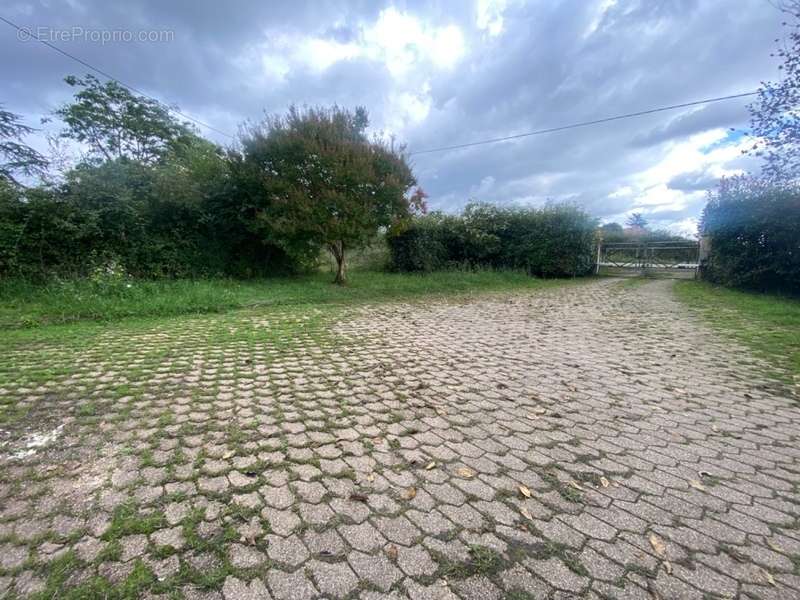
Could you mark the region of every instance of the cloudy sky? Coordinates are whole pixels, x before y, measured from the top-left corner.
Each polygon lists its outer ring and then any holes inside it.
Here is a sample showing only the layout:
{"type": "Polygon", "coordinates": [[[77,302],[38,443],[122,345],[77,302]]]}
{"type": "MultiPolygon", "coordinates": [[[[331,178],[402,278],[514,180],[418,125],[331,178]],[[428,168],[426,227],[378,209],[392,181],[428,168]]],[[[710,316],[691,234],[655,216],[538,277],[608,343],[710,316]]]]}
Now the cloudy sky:
{"type": "MultiPolygon", "coordinates": [[[[196,0],[145,1],[57,0],[30,2],[4,0],[0,15],[34,32],[81,59],[219,129],[234,134],[243,119],[258,119],[264,112],[283,111],[290,103],[366,105],[375,129],[393,133],[414,151],[509,135],[667,105],[754,90],[760,81],[778,78],[774,39],[783,35],[782,16],[768,0],[475,0],[383,2],[196,0]],[[102,36],[115,31],[134,40],[102,42],[102,36]]],[[[514,141],[411,157],[432,208],[453,211],[471,200],[538,205],[549,200],[577,202],[604,221],[623,220],[630,211],[643,212],[654,225],[691,232],[704,202],[705,192],[720,176],[758,167],[752,159],[740,156],[748,137],[729,130],[747,128],[747,100],[735,100],[514,141]]],[[[35,124],[70,96],[62,77],[88,70],[36,42],[20,40],[17,32],[0,22],[0,102],[35,124]]],[[[202,133],[225,145],[231,139],[207,129],[202,133]]]]}

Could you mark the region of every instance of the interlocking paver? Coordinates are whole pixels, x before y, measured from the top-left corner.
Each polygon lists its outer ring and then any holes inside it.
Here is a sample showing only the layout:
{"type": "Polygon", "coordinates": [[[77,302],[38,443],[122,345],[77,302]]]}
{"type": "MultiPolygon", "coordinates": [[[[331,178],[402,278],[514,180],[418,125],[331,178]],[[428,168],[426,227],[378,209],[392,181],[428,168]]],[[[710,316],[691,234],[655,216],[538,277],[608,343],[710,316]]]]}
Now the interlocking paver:
{"type": "Polygon", "coordinates": [[[59,591],[88,585],[99,575],[115,585],[148,580],[134,569],[147,569],[160,584],[187,598],[256,600],[266,598],[503,598],[509,596],[610,598],[799,597],[797,516],[800,503],[800,410],[790,386],[769,378],[759,358],[715,333],[672,297],[668,280],[625,287],[612,279],[536,292],[414,304],[397,303],[347,308],[263,309],[171,320],[130,330],[104,326],[88,345],[12,345],[0,362],[0,395],[31,416],[0,448],[0,595],[24,598],[45,590],[48,571],[72,550],[72,569],[59,591]],[[12,454],[31,431],[54,435],[50,445],[20,459],[12,454]],[[210,590],[193,584],[210,573],[210,590]]]}

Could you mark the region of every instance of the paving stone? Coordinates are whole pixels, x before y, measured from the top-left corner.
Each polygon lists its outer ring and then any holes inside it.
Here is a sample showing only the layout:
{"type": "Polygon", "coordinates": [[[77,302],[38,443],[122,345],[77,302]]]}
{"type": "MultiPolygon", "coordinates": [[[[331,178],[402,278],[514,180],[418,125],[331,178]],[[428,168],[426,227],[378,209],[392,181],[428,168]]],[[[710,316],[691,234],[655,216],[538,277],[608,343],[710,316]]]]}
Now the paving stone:
{"type": "Polygon", "coordinates": [[[253,548],[239,544],[232,544],[228,550],[228,555],[231,563],[234,567],[241,568],[253,568],[258,566],[263,563],[266,559],[265,555],[259,551],[253,548]]]}
{"type": "Polygon", "coordinates": [[[126,562],[143,555],[148,544],[148,540],[146,536],[141,534],[137,534],[121,538],[120,542],[122,550],[121,561],[126,562]]]}
{"type": "Polygon", "coordinates": [[[557,558],[553,557],[546,560],[539,560],[529,559],[525,561],[525,565],[545,581],[557,589],[575,593],[582,591],[588,584],[588,580],[584,577],[578,575],[565,566],[563,562],[557,558]]]}
{"type": "Polygon", "coordinates": [[[313,585],[301,570],[296,571],[293,573],[288,573],[275,569],[270,569],[267,576],[269,588],[274,598],[278,600],[303,600],[315,598],[318,592],[313,585]]]}
{"type": "Polygon", "coordinates": [[[375,525],[382,535],[391,541],[404,545],[411,545],[417,538],[421,537],[421,532],[407,519],[403,516],[391,518],[387,517],[381,517],[374,519],[375,525]]]}
{"type": "Polygon", "coordinates": [[[397,581],[401,579],[402,573],[390,563],[388,559],[381,554],[374,556],[369,555],[356,551],[352,551],[347,557],[349,564],[360,578],[369,582],[385,592],[397,581]]]}
{"type": "Polygon", "coordinates": [[[20,566],[26,561],[29,554],[28,548],[24,546],[13,546],[9,544],[3,544],[0,548],[0,567],[9,570],[14,569],[20,566]]]}
{"type": "Polygon", "coordinates": [[[222,590],[222,594],[225,600],[271,600],[271,596],[264,583],[257,579],[248,582],[237,578],[233,576],[228,576],[225,580],[222,590]]]}
{"type": "Polygon", "coordinates": [[[286,538],[276,535],[267,535],[266,540],[268,545],[267,552],[269,558],[276,562],[284,564],[293,567],[301,564],[309,557],[309,553],[299,536],[295,535],[286,538]]]}
{"type": "Polygon", "coordinates": [[[363,552],[369,553],[378,548],[382,547],[387,541],[372,524],[366,522],[358,525],[352,525],[340,526],[338,530],[342,536],[350,546],[363,552]]]}
{"type": "Polygon", "coordinates": [[[220,493],[226,491],[229,487],[228,479],[222,475],[217,477],[205,478],[200,478],[197,483],[198,488],[201,492],[220,493]]]}
{"type": "Polygon", "coordinates": [[[322,594],[336,598],[343,598],[349,594],[358,587],[358,579],[355,574],[346,562],[331,563],[315,560],[313,560],[308,563],[307,567],[310,571],[318,589],[322,594]]]}
{"type": "Polygon", "coordinates": [[[422,547],[418,545],[408,548],[401,546],[397,548],[398,553],[397,560],[398,567],[407,575],[414,577],[429,576],[434,574],[437,569],[437,565],[428,552],[422,547]]]}
{"type": "Polygon", "coordinates": [[[175,591],[189,598],[499,598],[520,594],[555,599],[737,597],[792,598],[800,594],[793,557],[800,554],[800,539],[796,531],[800,418],[791,387],[768,376],[763,361],[730,339],[722,338],[673,297],[670,281],[654,280],[631,286],[600,278],[583,284],[466,299],[366,305],[331,313],[322,305],[300,311],[267,306],[225,315],[196,316],[133,329],[106,324],[88,346],[78,342],[67,351],[45,340],[29,346],[13,343],[0,358],[0,371],[15,375],[0,382],[0,393],[21,407],[34,406],[66,423],[52,454],[7,462],[0,447],[0,596],[25,597],[40,589],[59,557],[72,550],[83,563],[99,561],[118,506],[133,506],[137,518],[164,515],[164,529],[120,538],[120,561],[78,568],[64,581],[64,594],[97,574],[122,583],[139,559],[164,581],[184,566],[197,575],[223,567],[215,553],[199,553],[182,538],[187,519],[202,515],[196,535],[226,552],[236,573],[207,590],[188,586],[175,591]],[[479,545],[503,556],[492,576],[436,579],[441,562],[470,564],[479,545]],[[87,400],[97,403],[101,421],[72,418],[87,400]],[[653,531],[663,540],[671,575],[647,536],[653,531]],[[131,394],[111,398],[109,390],[129,385],[131,394]],[[279,340],[265,332],[296,332],[279,340]],[[331,336],[316,336],[318,320],[331,336]]]}
{"type": "Polygon", "coordinates": [[[93,562],[95,558],[99,555],[106,546],[106,543],[95,538],[85,537],[75,544],[74,549],[78,557],[85,562],[93,562]]]}
{"type": "Polygon", "coordinates": [[[185,542],[183,535],[183,531],[181,527],[174,527],[172,528],[159,530],[151,535],[151,539],[157,547],[167,546],[179,550],[184,546],[185,542]]]}
{"type": "Polygon", "coordinates": [[[500,600],[503,596],[502,591],[485,576],[475,575],[464,580],[452,583],[453,587],[464,600],[500,600]]]}

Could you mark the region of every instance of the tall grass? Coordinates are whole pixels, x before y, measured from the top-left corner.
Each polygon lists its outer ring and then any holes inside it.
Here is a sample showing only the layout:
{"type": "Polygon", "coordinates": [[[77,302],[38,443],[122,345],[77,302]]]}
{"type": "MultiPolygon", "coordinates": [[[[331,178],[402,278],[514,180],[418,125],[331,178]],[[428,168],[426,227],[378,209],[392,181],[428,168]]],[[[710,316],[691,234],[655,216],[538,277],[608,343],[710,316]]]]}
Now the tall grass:
{"type": "Polygon", "coordinates": [[[359,271],[352,271],[349,284],[344,287],[331,285],[331,275],[322,273],[293,278],[280,278],[246,281],[224,279],[143,281],[137,280],[79,280],[55,281],[42,285],[19,279],[0,282],[0,328],[34,327],[49,324],[82,321],[112,321],[132,317],[152,317],[221,312],[249,306],[339,302],[344,303],[414,298],[430,295],[463,294],[493,291],[533,289],[556,284],[559,280],[545,281],[532,278],[522,273],[506,271],[444,272],[425,275],[359,271]]]}

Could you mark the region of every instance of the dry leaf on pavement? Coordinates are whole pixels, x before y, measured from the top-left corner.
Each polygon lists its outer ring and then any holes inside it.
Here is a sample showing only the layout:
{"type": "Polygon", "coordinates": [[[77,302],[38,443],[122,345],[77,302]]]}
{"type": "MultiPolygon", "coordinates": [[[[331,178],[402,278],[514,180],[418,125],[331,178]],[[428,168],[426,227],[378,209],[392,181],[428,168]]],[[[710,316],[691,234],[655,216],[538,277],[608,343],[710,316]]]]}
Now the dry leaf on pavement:
{"type": "Polygon", "coordinates": [[[398,556],[398,550],[397,548],[393,543],[386,548],[386,553],[388,558],[393,561],[396,561],[398,556]]]}
{"type": "Polygon", "coordinates": [[[700,481],[694,480],[693,479],[688,482],[690,486],[700,491],[705,491],[706,488],[703,485],[700,481]]]}
{"type": "Polygon", "coordinates": [[[650,533],[649,537],[649,541],[654,550],[660,557],[664,558],[666,555],[666,545],[660,537],[654,533],[650,533]]]}

